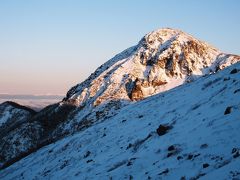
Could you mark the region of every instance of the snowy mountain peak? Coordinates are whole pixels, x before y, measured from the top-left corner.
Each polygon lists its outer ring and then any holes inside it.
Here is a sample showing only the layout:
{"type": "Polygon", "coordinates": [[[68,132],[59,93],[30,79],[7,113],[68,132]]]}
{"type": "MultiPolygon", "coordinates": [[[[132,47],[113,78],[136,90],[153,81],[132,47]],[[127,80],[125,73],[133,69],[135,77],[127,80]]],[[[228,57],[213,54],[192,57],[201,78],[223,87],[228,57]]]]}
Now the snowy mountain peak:
{"type": "Polygon", "coordinates": [[[239,61],[239,57],[235,57],[220,52],[220,51],[204,42],[200,41],[181,31],[168,28],[163,28],[149,33],[143,37],[137,45],[130,48],[117,55],[101,66],[84,82],[73,87],[68,93],[63,103],[68,103],[77,105],[82,107],[90,104],[96,106],[110,100],[120,100],[124,101],[139,100],[154,94],[165,91],[187,82],[194,80],[196,77],[214,72],[221,68],[219,66],[221,63],[222,67],[227,64],[231,64],[236,61],[239,61]]]}
{"type": "MultiPolygon", "coordinates": [[[[227,84],[234,88],[234,94],[230,93],[231,98],[237,100],[235,96],[240,89],[235,89],[237,79],[233,79],[230,83],[229,70],[225,69],[223,75],[227,77],[220,77],[220,72],[213,75],[215,79],[209,80],[209,76],[201,78],[205,82],[194,81],[198,77],[216,72],[239,61],[240,61],[240,56],[222,53],[218,50],[204,42],[200,41],[181,31],[167,28],[163,28],[152,32],[146,35],[140,40],[138,44],[123,51],[102,65],[83,82],[71,88],[62,102],[50,105],[36,114],[31,112],[24,120],[20,118],[14,119],[18,123],[8,126],[6,122],[5,114],[9,114],[10,110],[0,107],[0,123],[4,121],[5,127],[0,130],[5,129],[5,131],[0,131],[0,168],[5,168],[45,146],[65,138],[69,135],[78,132],[83,132],[88,129],[97,127],[97,124],[112,120],[116,123],[114,117],[120,115],[119,122],[123,123],[134,118],[130,116],[132,110],[134,110],[135,104],[141,104],[141,102],[136,102],[149,96],[157,94],[186,83],[193,81],[194,82],[156,96],[143,101],[144,105],[137,109],[135,123],[140,125],[139,121],[143,116],[140,112],[145,111],[145,116],[149,127],[152,123],[164,121],[168,116],[171,127],[180,116],[185,123],[185,115],[198,109],[196,117],[203,112],[203,114],[213,107],[207,106],[208,110],[199,110],[198,107],[210,101],[210,95],[203,90],[219,81],[219,89],[208,89],[213,95],[221,95],[221,91],[226,92],[229,88],[223,84],[227,84]],[[192,89],[198,89],[195,94],[202,93],[199,99],[192,97],[192,89]],[[158,104],[154,107],[147,103],[149,99],[158,104]],[[155,118],[160,116],[156,114],[152,116],[152,107],[156,113],[161,113],[161,119],[155,118]],[[170,110],[174,105],[180,106],[174,110],[170,110]],[[171,95],[166,98],[162,98],[169,93],[171,95]],[[169,117],[176,112],[173,119],[169,117]],[[183,92],[182,87],[186,87],[183,92]],[[181,100],[185,95],[185,100],[181,100]],[[162,110],[157,110],[159,106],[162,110]],[[204,99],[205,95],[209,98],[204,99]],[[133,109],[129,109],[132,105],[133,109]]],[[[232,77],[239,72],[239,63],[230,73],[232,77]]],[[[111,127],[113,131],[117,131],[118,124],[111,127]]],[[[98,136],[94,140],[99,138],[98,134],[94,131],[94,135],[98,136]]],[[[144,141],[147,140],[151,136],[146,136],[144,141]]],[[[126,129],[123,128],[121,132],[125,133],[126,129]]],[[[135,130],[130,132],[136,135],[135,130]]],[[[222,103],[222,99],[221,101],[215,103],[222,103]]]]}

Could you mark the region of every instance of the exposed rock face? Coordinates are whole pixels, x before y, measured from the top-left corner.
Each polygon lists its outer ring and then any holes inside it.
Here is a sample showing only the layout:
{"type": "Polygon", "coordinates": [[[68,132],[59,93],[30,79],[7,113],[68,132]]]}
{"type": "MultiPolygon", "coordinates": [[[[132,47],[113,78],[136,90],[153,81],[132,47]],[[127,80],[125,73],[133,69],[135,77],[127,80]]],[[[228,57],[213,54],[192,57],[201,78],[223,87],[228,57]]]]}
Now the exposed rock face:
{"type": "MultiPolygon", "coordinates": [[[[122,107],[127,105],[133,101],[138,101],[155,94],[162,92],[191,81],[200,76],[213,73],[239,61],[240,57],[235,55],[221,53],[220,51],[204,42],[200,41],[181,31],[167,28],[154,31],[144,36],[136,46],[131,47],[120,53],[105,63],[101,66],[83,82],[71,88],[62,102],[47,107],[35,115],[32,113],[23,121],[19,115],[15,119],[21,123],[13,128],[5,130],[4,133],[0,132],[1,136],[0,147],[2,151],[0,155],[0,169],[3,162],[13,162],[17,159],[34,151],[41,147],[56,141],[64,137],[77,131],[81,131],[99,122],[102,122],[116,115],[122,107]],[[14,141],[15,138],[22,139],[21,142],[14,141]],[[11,148],[11,152],[7,151],[11,148]]],[[[4,112],[0,109],[0,113],[3,117],[4,112]]]]}
{"type": "Polygon", "coordinates": [[[240,60],[239,56],[221,53],[220,51],[204,42],[200,41],[181,31],[165,28],[150,33],[144,36],[140,42],[135,46],[126,50],[104,64],[100,67],[84,82],[75,86],[68,92],[64,102],[73,103],[80,106],[84,106],[90,103],[96,106],[105,102],[111,99],[122,99],[127,101],[134,100],[140,100],[151,95],[168,90],[169,89],[193,80],[197,77],[206,74],[212,73],[229,65],[235,63],[240,60]]]}

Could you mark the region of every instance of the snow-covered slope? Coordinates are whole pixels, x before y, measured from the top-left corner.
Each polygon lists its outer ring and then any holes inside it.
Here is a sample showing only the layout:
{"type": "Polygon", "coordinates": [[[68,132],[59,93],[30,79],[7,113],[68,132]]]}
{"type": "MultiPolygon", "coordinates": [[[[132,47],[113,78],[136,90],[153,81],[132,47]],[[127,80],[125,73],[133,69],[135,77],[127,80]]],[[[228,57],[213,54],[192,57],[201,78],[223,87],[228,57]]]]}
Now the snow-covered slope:
{"type": "Polygon", "coordinates": [[[29,121],[36,113],[36,112],[29,108],[25,107],[13,102],[7,102],[0,104],[0,150],[1,148],[0,155],[0,167],[6,162],[27,151],[33,146],[31,145],[37,142],[33,142],[37,137],[36,124],[32,125],[34,124],[29,123],[29,121]]]}
{"type": "Polygon", "coordinates": [[[0,171],[0,179],[119,179],[227,179],[240,179],[240,140],[239,135],[240,123],[239,119],[240,115],[240,62],[219,72],[199,78],[195,82],[188,83],[165,92],[150,97],[138,102],[134,102],[118,111],[116,116],[106,119],[102,119],[96,124],[71,136],[65,138],[47,146],[30,155],[9,167],[0,171]]]}
{"type": "Polygon", "coordinates": [[[137,45],[127,49],[114,57],[101,66],[85,81],[75,86],[69,90],[61,105],[73,105],[79,108],[71,114],[71,120],[58,126],[57,133],[53,132],[53,136],[58,136],[58,132],[63,132],[67,133],[75,131],[79,123],[83,120],[93,123],[98,121],[98,115],[109,117],[115,114],[111,109],[118,109],[133,101],[141,100],[147,97],[170,89],[180,85],[194,80],[203,75],[213,73],[239,61],[240,57],[235,55],[227,54],[223,53],[204,42],[200,41],[186,33],[181,31],[168,28],[164,28],[151,32],[143,37],[137,45]]]}
{"type": "Polygon", "coordinates": [[[20,121],[24,122],[25,121],[35,113],[34,111],[29,108],[23,107],[25,106],[17,105],[19,104],[12,102],[8,101],[1,104],[0,105],[0,128],[5,125],[10,124],[12,124],[20,121]]]}
{"type": "MultiPolygon", "coordinates": [[[[240,60],[239,56],[223,53],[204,42],[200,41],[189,35],[179,30],[164,28],[152,32],[144,36],[137,45],[131,47],[120,53],[102,65],[82,83],[78,84],[69,90],[66,96],[61,102],[48,106],[35,115],[28,121],[20,126],[5,133],[3,141],[3,136],[0,142],[3,153],[0,157],[0,168],[6,167],[26,156],[49,144],[53,143],[77,132],[83,132],[87,129],[97,126],[96,124],[111,120],[120,113],[124,114],[123,109],[133,106],[136,102],[157,94],[187,83],[192,82],[205,75],[212,74],[232,65],[240,60]],[[21,142],[27,142],[28,146],[24,146],[20,143],[12,140],[21,138],[21,142]],[[21,149],[20,153],[14,149],[21,149]]],[[[190,89],[187,93],[191,94],[190,89]]]]}

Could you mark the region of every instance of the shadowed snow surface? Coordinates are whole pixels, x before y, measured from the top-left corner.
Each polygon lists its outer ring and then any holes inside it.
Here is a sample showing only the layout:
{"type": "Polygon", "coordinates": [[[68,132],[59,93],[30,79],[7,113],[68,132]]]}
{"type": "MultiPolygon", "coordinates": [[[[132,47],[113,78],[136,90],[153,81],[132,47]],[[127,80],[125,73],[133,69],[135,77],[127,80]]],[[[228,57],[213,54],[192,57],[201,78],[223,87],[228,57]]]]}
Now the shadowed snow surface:
{"type": "Polygon", "coordinates": [[[0,170],[0,179],[104,179],[132,179],[178,179],[182,178],[223,179],[240,178],[240,140],[239,136],[240,122],[240,62],[216,73],[199,78],[195,81],[147,98],[141,101],[132,103],[118,110],[114,110],[115,116],[107,118],[84,130],[42,148],[17,162],[4,170],[0,170]],[[159,125],[166,126],[170,128],[165,134],[159,136],[157,132],[159,125]]]}

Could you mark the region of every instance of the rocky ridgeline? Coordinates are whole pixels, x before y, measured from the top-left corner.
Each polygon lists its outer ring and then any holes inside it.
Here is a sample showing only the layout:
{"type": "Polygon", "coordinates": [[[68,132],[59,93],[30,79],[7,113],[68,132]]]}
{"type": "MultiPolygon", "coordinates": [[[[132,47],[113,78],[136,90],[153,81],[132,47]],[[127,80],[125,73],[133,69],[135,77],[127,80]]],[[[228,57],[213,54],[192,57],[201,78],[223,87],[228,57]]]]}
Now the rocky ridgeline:
{"type": "MultiPolygon", "coordinates": [[[[117,114],[122,107],[127,105],[133,101],[138,101],[149,96],[162,92],[191,81],[200,76],[213,73],[239,61],[239,56],[223,53],[204,42],[200,41],[181,31],[167,28],[151,32],[143,37],[137,45],[127,49],[114,57],[102,65],[83,82],[71,88],[62,102],[48,106],[36,114],[34,112],[19,124],[19,118],[14,118],[14,128],[8,128],[1,134],[0,141],[1,152],[0,153],[0,167],[6,167],[31,153],[48,144],[50,144],[64,137],[77,131],[81,131],[93,125],[97,122],[102,122],[117,114]]],[[[7,109],[3,109],[0,115],[10,113],[7,109]]]]}
{"type": "Polygon", "coordinates": [[[239,56],[221,53],[220,51],[204,42],[200,41],[181,31],[166,28],[154,31],[144,36],[138,45],[125,51],[121,54],[115,57],[96,70],[96,72],[85,81],[72,88],[68,93],[65,102],[73,103],[80,106],[84,106],[89,103],[96,105],[103,103],[112,99],[122,99],[127,101],[136,100],[140,100],[151,95],[162,92],[182,84],[193,80],[197,77],[202,75],[216,72],[216,71],[236,62],[240,60],[239,56]]]}

